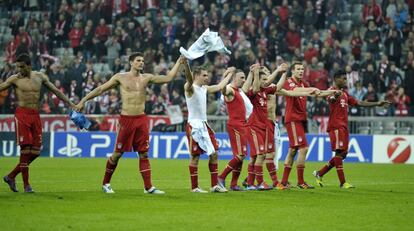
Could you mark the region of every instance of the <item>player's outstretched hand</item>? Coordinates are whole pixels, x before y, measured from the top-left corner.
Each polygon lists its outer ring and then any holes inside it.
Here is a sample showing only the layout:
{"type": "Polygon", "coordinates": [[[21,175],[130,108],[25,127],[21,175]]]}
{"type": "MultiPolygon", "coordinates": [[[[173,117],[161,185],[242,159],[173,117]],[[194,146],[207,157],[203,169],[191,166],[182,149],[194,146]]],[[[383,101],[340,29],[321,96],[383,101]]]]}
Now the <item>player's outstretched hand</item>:
{"type": "Polygon", "coordinates": [[[334,94],[335,98],[337,98],[342,95],[342,91],[338,90],[336,90],[334,94]]]}
{"type": "Polygon", "coordinates": [[[388,101],[386,101],[382,100],[384,101],[379,101],[378,104],[378,106],[388,107],[391,103],[388,101]]]}
{"type": "Polygon", "coordinates": [[[187,62],[187,58],[185,56],[181,55],[180,54],[179,60],[180,64],[186,64],[187,62]]]}
{"type": "Polygon", "coordinates": [[[75,105],[74,110],[78,112],[81,112],[83,110],[84,106],[84,104],[80,102],[79,104],[75,105]]]}
{"type": "Polygon", "coordinates": [[[260,68],[260,64],[256,63],[250,66],[250,71],[252,72],[259,69],[260,68]]]}
{"type": "Polygon", "coordinates": [[[229,73],[234,73],[236,70],[236,68],[234,67],[228,67],[227,70],[229,73]]]}
{"type": "Polygon", "coordinates": [[[287,71],[289,67],[287,63],[283,63],[277,67],[277,72],[286,72],[287,71]]]}

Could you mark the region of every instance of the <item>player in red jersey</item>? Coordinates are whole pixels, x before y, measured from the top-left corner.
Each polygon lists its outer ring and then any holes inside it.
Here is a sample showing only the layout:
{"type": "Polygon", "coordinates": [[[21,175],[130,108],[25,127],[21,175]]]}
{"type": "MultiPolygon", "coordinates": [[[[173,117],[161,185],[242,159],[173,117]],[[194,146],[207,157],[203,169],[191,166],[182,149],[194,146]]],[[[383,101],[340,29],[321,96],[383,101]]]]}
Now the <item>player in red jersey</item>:
{"type": "MultiPolygon", "coordinates": [[[[269,131],[267,127],[268,108],[267,110],[268,95],[274,94],[282,88],[283,84],[280,79],[277,85],[269,85],[273,80],[275,78],[268,78],[268,73],[265,69],[256,67],[253,71],[254,75],[253,87],[247,94],[253,105],[253,112],[248,121],[248,124],[250,132],[249,138],[250,150],[250,159],[248,167],[248,175],[246,183],[247,185],[246,189],[251,190],[257,189],[260,190],[267,190],[272,188],[263,181],[263,165],[265,157],[268,152],[268,135],[269,131]],[[257,181],[257,187],[253,186],[255,177],[257,181]]],[[[285,72],[287,69],[287,64],[282,64],[276,69],[275,74],[285,72]]]]}
{"type": "Polygon", "coordinates": [[[334,86],[330,89],[339,90],[339,94],[335,94],[334,96],[329,96],[328,99],[330,109],[330,113],[327,132],[328,131],[330,139],[332,151],[335,151],[335,156],[323,167],[318,171],[314,171],[313,174],[315,177],[318,184],[323,187],[322,177],[332,168],[336,167],[341,189],[342,188],[354,188],[354,186],[346,182],[343,170],[343,160],[346,158],[348,151],[349,134],[348,127],[348,114],[349,106],[361,106],[365,107],[382,106],[388,106],[390,102],[386,101],[373,102],[359,101],[350,96],[347,91],[344,90],[347,84],[346,72],[341,70],[336,72],[334,75],[334,86]]]}
{"type": "Polygon", "coordinates": [[[230,190],[235,191],[241,191],[242,189],[237,184],[241,169],[242,169],[242,165],[247,153],[247,127],[246,123],[253,107],[245,94],[251,86],[253,76],[251,72],[249,74],[247,80],[243,71],[238,68],[234,77],[231,83],[226,86],[222,91],[229,116],[227,124],[227,130],[229,137],[233,154],[233,158],[228,163],[226,167],[220,175],[218,179],[222,187],[225,187],[225,180],[228,174],[232,171],[232,177],[230,186],[230,190]]]}
{"type": "Polygon", "coordinates": [[[20,145],[20,159],[18,164],[9,174],[3,177],[3,179],[9,186],[13,192],[18,192],[15,182],[16,175],[21,172],[23,180],[25,192],[30,193],[34,192],[29,183],[29,166],[40,154],[42,143],[42,126],[38,110],[39,106],[41,87],[43,85],[61,100],[73,107],[75,106],[68,98],[51,83],[46,75],[41,72],[32,71],[31,62],[30,58],[28,54],[20,54],[16,60],[17,74],[13,75],[4,82],[0,84],[0,92],[12,86],[15,88],[18,101],[18,106],[15,113],[16,133],[16,140],[18,145],[20,145]]]}
{"type": "MultiPolygon", "coordinates": [[[[299,153],[297,163],[298,187],[302,189],[310,189],[314,187],[306,183],[303,178],[304,172],[306,155],[308,150],[308,146],[305,134],[307,117],[306,107],[307,97],[293,97],[287,96],[286,99],[285,122],[285,126],[287,130],[290,145],[287,156],[285,160],[284,170],[283,174],[282,181],[277,185],[278,189],[285,189],[289,188],[288,180],[294,159],[298,151],[299,153]]],[[[314,92],[314,95],[321,96],[327,96],[334,93],[336,91],[329,90],[321,92],[318,88],[312,88],[306,83],[302,81],[304,67],[301,62],[296,62],[291,65],[292,77],[285,82],[284,89],[297,92],[314,92]]]]}
{"type": "MultiPolygon", "coordinates": [[[[289,67],[285,66],[283,73],[277,84],[281,87],[276,88],[279,90],[274,94],[269,94],[267,104],[268,117],[266,123],[266,141],[267,145],[266,147],[267,151],[265,155],[265,163],[268,171],[273,183],[273,187],[276,187],[279,182],[277,177],[276,168],[275,162],[274,162],[276,146],[275,141],[275,134],[276,112],[276,95],[281,95],[294,97],[303,96],[313,96],[317,92],[315,88],[315,91],[301,92],[288,91],[282,88],[286,80],[287,75],[285,71],[289,67]]],[[[265,67],[261,67],[267,76],[261,80],[266,80],[264,84],[271,82],[277,77],[280,72],[277,72],[277,70],[270,74],[269,70],[265,67]]]]}
{"type": "MultiPolygon", "coordinates": [[[[281,86],[276,88],[279,90],[275,94],[269,94],[267,103],[268,115],[268,119],[266,123],[266,135],[267,151],[265,155],[265,163],[273,183],[273,187],[276,187],[279,182],[277,177],[275,161],[275,152],[276,148],[275,139],[276,113],[276,95],[281,95],[293,97],[308,96],[314,96],[321,93],[318,89],[314,88],[310,90],[302,92],[298,92],[290,90],[281,89],[285,82],[287,74],[284,72],[276,85],[281,86]]],[[[267,76],[261,79],[265,84],[273,81],[279,73],[276,69],[271,75],[269,71],[266,67],[261,67],[267,76]]],[[[287,69],[287,66],[284,68],[287,69]]]]}

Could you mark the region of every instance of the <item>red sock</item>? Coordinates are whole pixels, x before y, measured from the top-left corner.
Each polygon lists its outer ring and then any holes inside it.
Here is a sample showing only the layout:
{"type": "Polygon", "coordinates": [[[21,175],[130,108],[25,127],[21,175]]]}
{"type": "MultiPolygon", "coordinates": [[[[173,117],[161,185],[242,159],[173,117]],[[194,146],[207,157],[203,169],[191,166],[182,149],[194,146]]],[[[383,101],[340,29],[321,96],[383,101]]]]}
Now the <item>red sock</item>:
{"type": "Polygon", "coordinates": [[[257,184],[259,185],[263,183],[263,166],[255,165],[254,168],[254,173],[256,177],[257,184]]]}
{"type": "Polygon", "coordinates": [[[235,156],[232,160],[230,160],[226,167],[220,176],[220,178],[225,179],[230,172],[235,169],[236,169],[239,164],[240,160],[235,156]]]}
{"type": "Polygon", "coordinates": [[[22,154],[20,157],[20,172],[21,170],[24,186],[25,187],[29,185],[29,169],[28,162],[30,158],[30,155],[28,154],[22,154]]]}
{"type": "Polygon", "coordinates": [[[305,166],[303,165],[297,165],[297,170],[298,184],[304,184],[304,179],[303,174],[304,176],[304,170],[305,166]]]}
{"type": "Polygon", "coordinates": [[[273,162],[270,162],[266,163],[266,166],[273,183],[273,186],[276,186],[278,182],[277,174],[276,171],[276,167],[274,163],[273,162]]]}
{"type": "Polygon", "coordinates": [[[212,187],[218,184],[218,163],[212,164],[214,163],[209,163],[209,167],[211,178],[211,185],[212,187]]]}
{"type": "Polygon", "coordinates": [[[106,184],[110,183],[112,175],[115,170],[117,166],[117,164],[113,164],[112,162],[113,162],[111,157],[107,160],[106,164],[106,168],[103,181],[102,183],[103,185],[106,184]]]}
{"type": "MultiPolygon", "coordinates": [[[[18,174],[21,172],[20,169],[20,160],[19,162],[15,167],[8,175],[9,178],[14,179],[17,175],[18,174]]],[[[38,156],[39,158],[39,155],[33,154],[29,153],[31,154],[25,154],[23,155],[28,155],[29,157],[28,161],[28,165],[30,165],[30,163],[34,161],[38,156]]]]}
{"type": "Polygon", "coordinates": [[[15,167],[8,175],[9,178],[13,179],[18,175],[16,174],[20,173],[20,160],[19,162],[15,167]]]}
{"type": "Polygon", "coordinates": [[[285,164],[284,166],[284,170],[283,174],[282,181],[281,183],[285,185],[287,184],[288,180],[291,170],[292,167],[285,164]]]}
{"type": "Polygon", "coordinates": [[[255,176],[254,165],[249,164],[248,166],[248,170],[247,185],[252,186],[254,184],[255,176]]]}
{"type": "Polygon", "coordinates": [[[331,169],[334,165],[335,167],[334,158],[330,158],[332,159],[324,166],[318,171],[319,176],[321,177],[331,170],[331,169]]]}
{"type": "Polygon", "coordinates": [[[190,174],[191,184],[192,189],[194,189],[198,187],[198,166],[193,166],[189,165],[189,170],[190,174]]]}
{"type": "Polygon", "coordinates": [[[340,182],[340,185],[343,185],[345,182],[345,178],[343,170],[343,161],[341,157],[337,156],[335,157],[334,158],[335,166],[337,170],[337,174],[340,182]]]}
{"type": "Polygon", "coordinates": [[[142,176],[144,182],[144,186],[146,190],[150,189],[152,187],[151,180],[151,172],[150,163],[148,158],[140,158],[139,161],[139,166],[140,172],[142,176]]]}
{"type": "Polygon", "coordinates": [[[238,181],[241,171],[243,163],[244,162],[239,162],[238,166],[232,171],[232,175],[231,186],[236,186],[238,182],[238,181]]]}

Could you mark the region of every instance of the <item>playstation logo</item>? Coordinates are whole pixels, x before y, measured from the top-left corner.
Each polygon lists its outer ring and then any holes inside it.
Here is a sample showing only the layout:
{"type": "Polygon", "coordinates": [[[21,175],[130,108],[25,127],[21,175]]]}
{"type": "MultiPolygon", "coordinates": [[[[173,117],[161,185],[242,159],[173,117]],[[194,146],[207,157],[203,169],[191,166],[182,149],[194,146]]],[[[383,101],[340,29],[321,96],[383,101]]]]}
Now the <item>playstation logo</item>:
{"type": "Polygon", "coordinates": [[[78,141],[76,137],[70,134],[67,134],[66,142],[66,146],[63,147],[58,150],[58,153],[62,155],[65,155],[69,157],[73,157],[81,154],[82,151],[83,150],[78,147],[77,148],[78,142],[78,141]]]}

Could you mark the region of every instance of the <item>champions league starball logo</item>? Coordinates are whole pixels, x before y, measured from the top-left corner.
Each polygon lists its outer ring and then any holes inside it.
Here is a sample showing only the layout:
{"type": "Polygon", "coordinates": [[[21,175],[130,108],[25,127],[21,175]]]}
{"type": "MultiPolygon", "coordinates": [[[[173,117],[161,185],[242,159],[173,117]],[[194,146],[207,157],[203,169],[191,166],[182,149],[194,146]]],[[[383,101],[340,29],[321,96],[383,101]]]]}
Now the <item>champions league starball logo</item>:
{"type": "Polygon", "coordinates": [[[405,139],[401,137],[397,137],[397,138],[392,139],[388,145],[387,150],[387,154],[390,160],[394,163],[405,163],[409,158],[411,154],[411,144],[405,139]]]}

